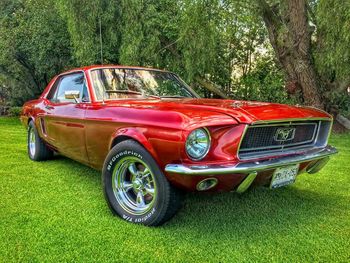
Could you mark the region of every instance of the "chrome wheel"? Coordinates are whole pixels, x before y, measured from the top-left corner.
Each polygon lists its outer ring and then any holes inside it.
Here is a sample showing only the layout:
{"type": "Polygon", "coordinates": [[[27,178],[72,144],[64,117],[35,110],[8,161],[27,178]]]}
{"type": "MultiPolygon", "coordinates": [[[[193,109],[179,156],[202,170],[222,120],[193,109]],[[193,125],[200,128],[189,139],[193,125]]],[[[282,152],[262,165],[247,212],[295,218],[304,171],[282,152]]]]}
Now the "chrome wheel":
{"type": "Polygon", "coordinates": [[[138,215],[142,215],[148,212],[152,207],[155,201],[157,193],[156,189],[156,185],[153,174],[147,164],[137,157],[125,157],[118,161],[114,169],[112,177],[112,184],[114,195],[122,208],[131,214],[138,215]]]}
{"type": "Polygon", "coordinates": [[[29,147],[29,151],[31,156],[34,156],[35,154],[36,149],[34,148],[36,147],[35,144],[36,141],[34,129],[32,128],[30,128],[29,131],[28,141],[29,147]]]}

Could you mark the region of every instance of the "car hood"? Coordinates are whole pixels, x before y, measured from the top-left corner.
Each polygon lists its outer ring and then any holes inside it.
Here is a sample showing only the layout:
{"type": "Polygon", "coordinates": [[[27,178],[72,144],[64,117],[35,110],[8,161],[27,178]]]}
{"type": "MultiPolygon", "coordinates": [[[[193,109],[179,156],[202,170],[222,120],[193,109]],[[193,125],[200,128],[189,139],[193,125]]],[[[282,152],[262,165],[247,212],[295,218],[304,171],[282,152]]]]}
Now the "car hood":
{"type": "Polygon", "coordinates": [[[332,118],[329,114],[321,110],[315,108],[309,107],[294,106],[283,104],[249,101],[228,100],[212,99],[188,99],[181,102],[184,105],[190,105],[195,108],[199,108],[203,107],[207,110],[219,111],[231,116],[241,123],[249,123],[261,121],[272,121],[285,120],[298,119],[327,118],[332,118]]]}
{"type": "Polygon", "coordinates": [[[121,101],[109,103],[121,106],[124,104],[128,106],[171,111],[179,112],[189,116],[194,113],[198,114],[202,113],[212,112],[219,113],[231,116],[237,121],[241,123],[247,123],[284,120],[303,119],[331,118],[331,116],[325,112],[314,108],[308,107],[293,106],[289,105],[272,103],[233,100],[211,99],[193,99],[188,98],[184,99],[156,99],[140,100],[126,101],[122,104],[121,101]]]}

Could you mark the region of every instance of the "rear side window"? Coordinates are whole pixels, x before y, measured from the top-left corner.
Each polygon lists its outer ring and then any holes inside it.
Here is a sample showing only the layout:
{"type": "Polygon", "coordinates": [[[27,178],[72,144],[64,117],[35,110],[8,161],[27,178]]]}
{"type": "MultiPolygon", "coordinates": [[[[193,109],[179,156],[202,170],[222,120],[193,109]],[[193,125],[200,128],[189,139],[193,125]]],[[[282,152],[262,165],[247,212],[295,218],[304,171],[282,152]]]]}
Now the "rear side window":
{"type": "Polygon", "coordinates": [[[89,101],[88,95],[87,92],[87,88],[85,84],[84,74],[82,73],[72,73],[74,74],[65,75],[60,77],[56,82],[52,88],[52,92],[55,89],[54,94],[49,94],[48,100],[49,99],[55,102],[75,102],[75,100],[73,99],[66,99],[65,96],[65,92],[68,91],[79,91],[80,95],[79,97],[79,101],[85,101],[83,102],[89,101]]]}

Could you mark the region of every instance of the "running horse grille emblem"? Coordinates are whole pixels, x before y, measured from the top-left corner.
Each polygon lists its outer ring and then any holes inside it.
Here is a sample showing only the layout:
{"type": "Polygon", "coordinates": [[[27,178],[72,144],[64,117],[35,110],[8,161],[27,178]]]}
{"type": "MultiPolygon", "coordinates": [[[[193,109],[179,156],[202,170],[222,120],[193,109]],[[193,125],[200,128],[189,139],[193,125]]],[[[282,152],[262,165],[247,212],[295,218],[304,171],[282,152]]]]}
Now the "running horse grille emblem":
{"type": "Polygon", "coordinates": [[[278,128],[275,133],[274,138],[275,141],[277,142],[281,142],[293,140],[295,135],[295,128],[278,128]]]}

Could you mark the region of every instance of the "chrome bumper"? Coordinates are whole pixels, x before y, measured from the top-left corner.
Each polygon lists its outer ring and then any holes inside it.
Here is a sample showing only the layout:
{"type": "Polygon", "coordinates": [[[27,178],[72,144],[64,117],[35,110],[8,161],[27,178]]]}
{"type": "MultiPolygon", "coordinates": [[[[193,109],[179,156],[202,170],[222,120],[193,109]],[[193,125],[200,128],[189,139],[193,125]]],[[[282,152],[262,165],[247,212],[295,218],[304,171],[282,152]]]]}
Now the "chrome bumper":
{"type": "Polygon", "coordinates": [[[264,160],[251,162],[241,162],[234,165],[194,165],[174,164],[170,164],[166,165],[165,170],[166,172],[173,173],[188,175],[206,175],[229,174],[249,174],[260,171],[272,169],[288,165],[296,164],[310,161],[319,160],[323,159],[338,152],[335,147],[329,146],[324,147],[326,148],[320,148],[308,150],[302,153],[279,157],[272,158],[264,160]]]}

